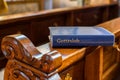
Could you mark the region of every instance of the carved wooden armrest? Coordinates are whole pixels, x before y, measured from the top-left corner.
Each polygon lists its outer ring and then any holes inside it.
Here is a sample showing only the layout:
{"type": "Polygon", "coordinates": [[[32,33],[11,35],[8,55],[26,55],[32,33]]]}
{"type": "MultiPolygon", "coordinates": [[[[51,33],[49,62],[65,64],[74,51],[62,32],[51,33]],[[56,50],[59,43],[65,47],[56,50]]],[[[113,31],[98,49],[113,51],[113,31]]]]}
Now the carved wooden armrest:
{"type": "Polygon", "coordinates": [[[54,77],[54,80],[59,80],[61,79],[57,73],[55,73],[55,70],[61,66],[62,62],[62,57],[60,53],[54,50],[54,51],[49,52],[45,54],[43,54],[39,51],[36,48],[32,43],[26,36],[19,34],[15,35],[12,35],[4,37],[2,41],[2,49],[3,53],[6,57],[8,60],[8,62],[5,69],[5,74],[4,79],[7,80],[17,80],[15,79],[22,80],[53,80],[54,77]]]}

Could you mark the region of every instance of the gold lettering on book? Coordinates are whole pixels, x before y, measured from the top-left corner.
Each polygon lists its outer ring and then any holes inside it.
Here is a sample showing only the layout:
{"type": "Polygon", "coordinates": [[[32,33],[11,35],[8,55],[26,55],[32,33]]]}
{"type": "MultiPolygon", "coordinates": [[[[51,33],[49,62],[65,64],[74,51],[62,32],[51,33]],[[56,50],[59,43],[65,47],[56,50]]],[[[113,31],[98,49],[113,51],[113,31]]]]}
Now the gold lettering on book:
{"type": "Polygon", "coordinates": [[[80,43],[80,40],[78,39],[57,39],[57,43],[80,43]]]}

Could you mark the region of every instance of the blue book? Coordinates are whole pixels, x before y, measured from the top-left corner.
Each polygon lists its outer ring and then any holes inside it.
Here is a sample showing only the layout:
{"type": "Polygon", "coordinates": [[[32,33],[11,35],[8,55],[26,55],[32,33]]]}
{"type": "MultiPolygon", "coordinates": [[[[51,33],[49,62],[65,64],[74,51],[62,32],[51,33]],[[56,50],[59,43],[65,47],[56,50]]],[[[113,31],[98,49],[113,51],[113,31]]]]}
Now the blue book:
{"type": "Polygon", "coordinates": [[[98,45],[105,46],[111,46],[113,45],[115,40],[114,38],[114,34],[113,34],[109,31],[101,27],[93,26],[95,27],[86,27],[88,26],[84,27],[66,27],[60,26],[62,27],[49,27],[50,33],[50,40],[52,47],[74,47],[89,46],[100,46],[98,45]]]}

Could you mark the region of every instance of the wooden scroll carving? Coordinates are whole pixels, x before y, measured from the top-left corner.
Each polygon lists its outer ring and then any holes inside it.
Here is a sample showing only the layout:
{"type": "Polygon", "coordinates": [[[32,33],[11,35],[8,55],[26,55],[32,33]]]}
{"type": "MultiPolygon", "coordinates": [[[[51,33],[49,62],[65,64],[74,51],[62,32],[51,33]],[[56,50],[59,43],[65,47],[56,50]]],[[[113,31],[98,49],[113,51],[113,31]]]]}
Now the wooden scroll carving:
{"type": "Polygon", "coordinates": [[[5,80],[54,80],[51,78],[54,78],[56,80],[61,80],[61,79],[57,73],[56,72],[57,68],[59,68],[61,66],[62,62],[62,57],[60,53],[56,51],[52,51],[43,55],[40,51],[38,51],[34,45],[32,43],[26,36],[19,34],[15,35],[12,35],[4,37],[2,41],[2,49],[3,53],[8,60],[8,62],[6,66],[5,73],[5,77],[4,75],[5,80]]]}

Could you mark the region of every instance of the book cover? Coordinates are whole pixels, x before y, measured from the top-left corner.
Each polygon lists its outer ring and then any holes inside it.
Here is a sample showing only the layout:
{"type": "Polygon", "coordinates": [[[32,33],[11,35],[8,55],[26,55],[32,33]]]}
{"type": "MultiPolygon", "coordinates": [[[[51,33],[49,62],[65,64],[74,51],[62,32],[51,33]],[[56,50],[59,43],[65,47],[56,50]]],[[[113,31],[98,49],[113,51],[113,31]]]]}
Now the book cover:
{"type": "Polygon", "coordinates": [[[52,47],[74,47],[89,46],[100,46],[98,45],[105,46],[110,46],[114,44],[114,34],[113,34],[109,31],[101,27],[93,26],[95,27],[86,27],[88,26],[84,27],[66,27],[60,26],[62,27],[49,27],[50,33],[50,40],[52,47]]]}

